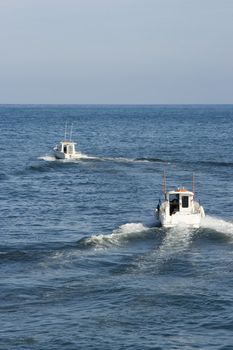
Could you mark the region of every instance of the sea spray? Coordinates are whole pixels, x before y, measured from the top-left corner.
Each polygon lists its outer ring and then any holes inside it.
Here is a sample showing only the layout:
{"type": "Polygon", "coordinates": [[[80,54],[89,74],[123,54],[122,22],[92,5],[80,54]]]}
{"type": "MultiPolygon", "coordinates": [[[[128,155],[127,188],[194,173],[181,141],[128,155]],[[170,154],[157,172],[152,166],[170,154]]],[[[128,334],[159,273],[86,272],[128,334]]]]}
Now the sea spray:
{"type": "Polygon", "coordinates": [[[223,234],[223,235],[233,239],[233,222],[227,221],[223,219],[211,216],[206,216],[203,221],[201,225],[202,228],[205,229],[210,229],[223,234]]]}
{"type": "Polygon", "coordinates": [[[94,249],[100,249],[107,248],[113,246],[119,246],[124,242],[125,242],[131,238],[139,237],[144,235],[150,228],[141,223],[129,223],[121,225],[119,228],[113,230],[111,234],[101,234],[93,235],[90,237],[84,238],[81,242],[87,246],[91,246],[96,248],[94,249]]]}
{"type": "Polygon", "coordinates": [[[133,269],[135,273],[135,269],[142,273],[151,273],[152,271],[157,274],[163,267],[167,262],[180,256],[188,250],[192,244],[192,240],[194,235],[197,230],[192,229],[183,226],[179,226],[165,230],[160,227],[160,233],[165,233],[160,244],[150,251],[138,257],[136,265],[133,269]]]}

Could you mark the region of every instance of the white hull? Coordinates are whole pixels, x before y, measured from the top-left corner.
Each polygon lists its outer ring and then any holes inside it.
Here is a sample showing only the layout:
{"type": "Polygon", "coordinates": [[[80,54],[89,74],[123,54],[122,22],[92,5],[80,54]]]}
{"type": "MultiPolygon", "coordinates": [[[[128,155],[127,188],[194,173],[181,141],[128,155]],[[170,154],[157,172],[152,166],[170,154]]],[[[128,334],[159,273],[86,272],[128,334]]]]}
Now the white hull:
{"type": "Polygon", "coordinates": [[[54,150],[54,155],[56,159],[78,159],[82,158],[82,154],[77,152],[76,152],[73,154],[66,154],[63,152],[59,152],[61,151],[54,150]]]}
{"type": "Polygon", "coordinates": [[[182,226],[186,226],[194,228],[199,228],[203,217],[201,213],[193,214],[182,214],[178,212],[170,216],[163,213],[162,213],[158,215],[161,226],[168,228],[171,227],[182,226]]]}

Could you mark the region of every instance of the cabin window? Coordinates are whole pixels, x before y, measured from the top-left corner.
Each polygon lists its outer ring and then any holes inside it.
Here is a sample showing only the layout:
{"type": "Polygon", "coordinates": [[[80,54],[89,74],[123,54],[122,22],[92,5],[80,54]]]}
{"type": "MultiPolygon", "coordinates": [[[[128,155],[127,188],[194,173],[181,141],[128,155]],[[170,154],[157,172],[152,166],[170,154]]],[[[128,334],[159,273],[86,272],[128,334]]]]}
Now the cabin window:
{"type": "Polygon", "coordinates": [[[64,152],[66,155],[67,151],[67,147],[68,146],[64,145],[64,152]]]}
{"type": "Polygon", "coordinates": [[[188,208],[189,206],[189,197],[187,196],[182,196],[182,208],[188,208]]]}
{"type": "Polygon", "coordinates": [[[170,208],[170,215],[172,215],[176,213],[178,210],[179,212],[179,194],[172,194],[169,196],[170,208]]]}

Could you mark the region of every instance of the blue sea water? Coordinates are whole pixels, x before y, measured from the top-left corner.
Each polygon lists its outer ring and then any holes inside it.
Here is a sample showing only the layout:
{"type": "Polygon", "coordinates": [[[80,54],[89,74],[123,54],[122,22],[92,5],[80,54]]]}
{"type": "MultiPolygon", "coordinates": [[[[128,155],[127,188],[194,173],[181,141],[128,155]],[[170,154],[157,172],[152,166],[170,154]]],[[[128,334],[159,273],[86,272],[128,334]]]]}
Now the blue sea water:
{"type": "Polygon", "coordinates": [[[0,187],[1,208],[0,213],[1,234],[0,249],[0,349],[58,350],[91,349],[101,350],[136,349],[172,350],[177,349],[229,350],[233,348],[233,154],[233,106],[21,106],[1,105],[0,110],[1,150],[0,187]],[[167,173],[167,187],[182,186],[192,189],[192,174],[195,173],[197,197],[205,208],[206,217],[201,228],[195,230],[182,228],[166,229],[159,227],[154,217],[154,209],[163,194],[163,170],[167,173]],[[73,125],[73,138],[77,143],[77,148],[86,157],[75,161],[58,161],[53,158],[52,149],[63,137],[66,122],[73,125]]]}

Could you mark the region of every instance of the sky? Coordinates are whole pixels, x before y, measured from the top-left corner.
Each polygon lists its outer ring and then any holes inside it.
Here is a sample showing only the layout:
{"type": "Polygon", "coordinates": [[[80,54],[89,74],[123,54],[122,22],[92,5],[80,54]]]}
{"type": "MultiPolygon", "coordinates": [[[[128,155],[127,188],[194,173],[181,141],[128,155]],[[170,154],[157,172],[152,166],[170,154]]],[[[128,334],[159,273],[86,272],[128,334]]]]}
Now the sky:
{"type": "Polygon", "coordinates": [[[233,104],[233,0],[0,0],[0,104],[214,104],[233,104]]]}

